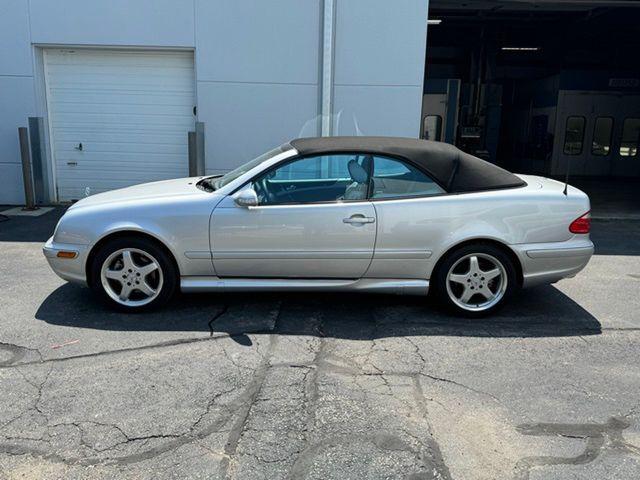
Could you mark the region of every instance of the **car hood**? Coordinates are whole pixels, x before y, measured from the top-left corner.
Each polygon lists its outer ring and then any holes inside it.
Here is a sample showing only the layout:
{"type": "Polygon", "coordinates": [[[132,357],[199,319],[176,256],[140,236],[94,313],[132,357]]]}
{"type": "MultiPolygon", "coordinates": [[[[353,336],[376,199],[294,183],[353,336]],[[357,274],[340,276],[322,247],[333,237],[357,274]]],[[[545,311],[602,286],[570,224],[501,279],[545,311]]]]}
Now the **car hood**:
{"type": "Polygon", "coordinates": [[[161,198],[194,195],[198,196],[208,194],[203,190],[199,189],[195,184],[204,177],[189,177],[148,183],[147,183],[97,194],[87,197],[77,202],[69,208],[72,209],[108,204],[150,200],[161,198]]]}

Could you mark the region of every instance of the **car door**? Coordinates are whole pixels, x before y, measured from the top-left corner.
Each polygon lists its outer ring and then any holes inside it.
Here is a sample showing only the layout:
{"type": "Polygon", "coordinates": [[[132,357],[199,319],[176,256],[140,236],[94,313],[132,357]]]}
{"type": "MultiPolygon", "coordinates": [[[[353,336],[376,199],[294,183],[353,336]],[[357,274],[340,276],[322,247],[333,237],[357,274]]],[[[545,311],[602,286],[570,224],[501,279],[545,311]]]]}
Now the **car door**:
{"type": "Polygon", "coordinates": [[[258,206],[243,207],[236,204],[232,195],[228,196],[217,206],[212,215],[210,236],[214,267],[219,277],[324,278],[358,278],[364,276],[372,259],[376,234],[376,216],[374,207],[367,199],[368,174],[362,165],[365,159],[356,155],[337,154],[331,155],[304,157],[286,161],[253,179],[239,190],[254,189],[258,198],[258,206]]]}

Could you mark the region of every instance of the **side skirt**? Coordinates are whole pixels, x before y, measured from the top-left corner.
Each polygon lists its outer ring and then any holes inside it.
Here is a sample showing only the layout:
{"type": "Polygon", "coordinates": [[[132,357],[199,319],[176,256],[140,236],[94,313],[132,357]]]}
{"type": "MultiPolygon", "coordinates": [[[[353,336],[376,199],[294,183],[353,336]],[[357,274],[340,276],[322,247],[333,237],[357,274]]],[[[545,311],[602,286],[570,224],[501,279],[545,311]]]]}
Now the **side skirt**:
{"type": "Polygon", "coordinates": [[[180,279],[181,290],[186,293],[221,291],[229,292],[254,291],[260,290],[265,291],[352,291],[414,295],[427,295],[429,287],[429,281],[420,279],[379,279],[373,278],[351,279],[294,279],[250,278],[223,278],[212,276],[187,276],[180,279]]]}

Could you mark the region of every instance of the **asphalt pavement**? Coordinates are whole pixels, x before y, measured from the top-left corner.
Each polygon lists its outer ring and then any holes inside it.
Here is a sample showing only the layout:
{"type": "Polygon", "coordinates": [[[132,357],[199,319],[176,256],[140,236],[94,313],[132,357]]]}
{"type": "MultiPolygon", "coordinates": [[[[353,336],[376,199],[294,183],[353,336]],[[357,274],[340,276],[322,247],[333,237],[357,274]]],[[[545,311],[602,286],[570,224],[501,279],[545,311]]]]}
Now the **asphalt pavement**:
{"type": "Polygon", "coordinates": [[[423,298],[357,294],[219,294],[181,295],[163,310],[143,315],[129,315],[107,311],[85,288],[64,283],[49,269],[40,250],[61,213],[60,209],[38,218],[14,217],[0,224],[0,478],[139,479],[203,478],[212,479],[532,479],[640,479],[640,221],[594,221],[595,255],[586,269],[575,278],[522,292],[495,317],[479,321],[454,319],[423,298]]]}

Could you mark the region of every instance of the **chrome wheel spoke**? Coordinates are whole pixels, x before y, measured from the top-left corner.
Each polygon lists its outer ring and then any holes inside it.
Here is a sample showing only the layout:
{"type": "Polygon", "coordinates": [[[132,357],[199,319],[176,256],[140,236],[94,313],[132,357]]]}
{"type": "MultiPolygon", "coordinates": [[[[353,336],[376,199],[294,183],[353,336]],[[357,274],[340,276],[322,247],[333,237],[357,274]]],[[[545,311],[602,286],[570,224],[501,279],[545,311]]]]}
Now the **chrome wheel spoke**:
{"type": "Polygon", "coordinates": [[[124,267],[124,269],[131,269],[136,268],[136,266],[133,260],[131,252],[132,251],[126,250],[122,252],[122,259],[124,267]]]}
{"type": "Polygon", "coordinates": [[[108,279],[117,281],[121,283],[122,283],[122,270],[115,270],[109,269],[105,271],[105,275],[108,279]]]}
{"type": "Polygon", "coordinates": [[[151,287],[143,280],[140,284],[136,284],[135,288],[137,289],[148,297],[155,295],[156,291],[156,290],[151,287]]]}
{"type": "Polygon", "coordinates": [[[141,267],[138,267],[137,270],[141,275],[144,279],[147,275],[155,271],[159,268],[157,264],[154,262],[152,262],[148,264],[141,267]]]}
{"type": "Polygon", "coordinates": [[[131,285],[129,285],[126,283],[122,283],[122,288],[119,294],[119,296],[120,300],[124,301],[128,301],[131,293],[133,289],[131,285]]]}
{"type": "Polygon", "coordinates": [[[450,281],[464,285],[468,284],[467,283],[468,275],[466,274],[452,274],[448,277],[450,281]]]}
{"type": "Polygon", "coordinates": [[[491,299],[495,296],[493,292],[486,286],[484,286],[478,290],[477,291],[480,295],[484,296],[486,300],[490,300],[491,299]]]}
{"type": "Polygon", "coordinates": [[[480,272],[480,269],[478,260],[477,256],[474,255],[469,258],[470,268],[469,273],[471,274],[480,272]]]}
{"type": "Polygon", "coordinates": [[[472,288],[465,288],[465,289],[462,294],[462,295],[459,299],[460,301],[467,304],[476,291],[472,290],[470,289],[472,288]]]}
{"type": "Polygon", "coordinates": [[[482,276],[488,281],[493,279],[501,275],[501,273],[499,269],[496,268],[485,272],[481,272],[482,276]]]}

